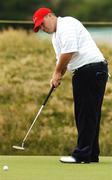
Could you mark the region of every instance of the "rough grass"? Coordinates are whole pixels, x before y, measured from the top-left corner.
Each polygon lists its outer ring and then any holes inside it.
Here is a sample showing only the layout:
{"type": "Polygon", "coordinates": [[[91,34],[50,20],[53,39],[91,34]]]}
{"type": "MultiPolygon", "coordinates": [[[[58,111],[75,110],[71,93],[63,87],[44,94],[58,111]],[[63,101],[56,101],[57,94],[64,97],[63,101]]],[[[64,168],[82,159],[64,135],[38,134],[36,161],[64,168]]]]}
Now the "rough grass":
{"type": "MultiPolygon", "coordinates": [[[[1,154],[21,154],[20,152],[16,152],[12,150],[12,144],[20,144],[22,140],[33,120],[49,90],[49,82],[52,75],[53,69],[55,65],[55,57],[50,40],[46,39],[41,39],[35,34],[31,32],[27,32],[22,30],[17,30],[10,29],[0,32],[0,65],[1,69],[0,74],[0,139],[0,150],[1,154]]],[[[76,141],[77,134],[76,130],[74,126],[73,107],[72,94],[71,79],[71,75],[68,73],[66,73],[60,86],[53,94],[45,108],[39,118],[31,132],[26,143],[27,149],[25,154],[51,154],[55,155],[64,154],[69,154],[73,149],[75,145],[76,141]]],[[[111,142],[112,133],[111,129],[112,125],[112,113],[111,109],[112,105],[112,81],[110,77],[107,87],[103,106],[100,138],[101,148],[101,154],[106,155],[112,155],[112,140],[111,142]]],[[[107,47],[102,45],[100,48],[104,54],[109,63],[110,74],[112,70],[112,51],[111,47],[107,47]]]]}

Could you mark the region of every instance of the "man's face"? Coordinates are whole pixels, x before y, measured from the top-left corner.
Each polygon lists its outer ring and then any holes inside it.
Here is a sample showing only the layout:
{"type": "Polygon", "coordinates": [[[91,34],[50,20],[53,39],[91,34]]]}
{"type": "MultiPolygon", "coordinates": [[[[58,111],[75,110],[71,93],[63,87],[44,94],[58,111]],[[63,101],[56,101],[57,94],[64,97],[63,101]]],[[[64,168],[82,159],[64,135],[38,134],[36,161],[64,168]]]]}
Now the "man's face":
{"type": "Polygon", "coordinates": [[[43,31],[47,33],[52,33],[56,31],[56,22],[54,16],[52,14],[48,14],[48,15],[44,17],[44,21],[43,22],[40,26],[40,27],[42,30],[43,31]]]}

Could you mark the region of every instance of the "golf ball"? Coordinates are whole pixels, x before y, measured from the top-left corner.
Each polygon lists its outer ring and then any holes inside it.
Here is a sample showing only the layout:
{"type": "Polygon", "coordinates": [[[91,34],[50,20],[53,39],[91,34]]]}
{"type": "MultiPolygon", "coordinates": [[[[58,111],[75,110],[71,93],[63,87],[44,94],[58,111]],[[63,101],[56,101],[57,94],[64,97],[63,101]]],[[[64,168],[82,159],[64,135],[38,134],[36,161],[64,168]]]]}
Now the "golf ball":
{"type": "Polygon", "coordinates": [[[4,165],[3,168],[4,171],[8,171],[8,166],[6,165],[4,165]]]}

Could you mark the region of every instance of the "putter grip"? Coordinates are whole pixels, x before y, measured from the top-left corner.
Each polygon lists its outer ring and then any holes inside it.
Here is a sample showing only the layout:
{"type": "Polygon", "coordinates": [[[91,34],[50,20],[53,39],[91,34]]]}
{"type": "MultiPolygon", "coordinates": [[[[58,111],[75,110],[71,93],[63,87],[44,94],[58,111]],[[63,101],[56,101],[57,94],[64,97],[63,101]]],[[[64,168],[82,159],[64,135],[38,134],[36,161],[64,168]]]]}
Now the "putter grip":
{"type": "Polygon", "coordinates": [[[43,105],[44,107],[47,102],[49,98],[55,87],[53,86],[55,85],[53,85],[50,90],[47,96],[42,105],[43,105]]]}

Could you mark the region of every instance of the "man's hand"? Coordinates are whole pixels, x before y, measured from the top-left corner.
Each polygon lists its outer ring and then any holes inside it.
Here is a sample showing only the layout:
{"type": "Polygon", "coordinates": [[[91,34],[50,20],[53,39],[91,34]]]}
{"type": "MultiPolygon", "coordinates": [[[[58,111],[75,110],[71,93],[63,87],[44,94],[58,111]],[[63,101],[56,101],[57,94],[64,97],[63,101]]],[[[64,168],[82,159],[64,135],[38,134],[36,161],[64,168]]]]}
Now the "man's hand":
{"type": "Polygon", "coordinates": [[[51,86],[53,86],[54,85],[56,89],[59,85],[60,85],[62,77],[61,73],[54,73],[50,82],[51,86]]]}

